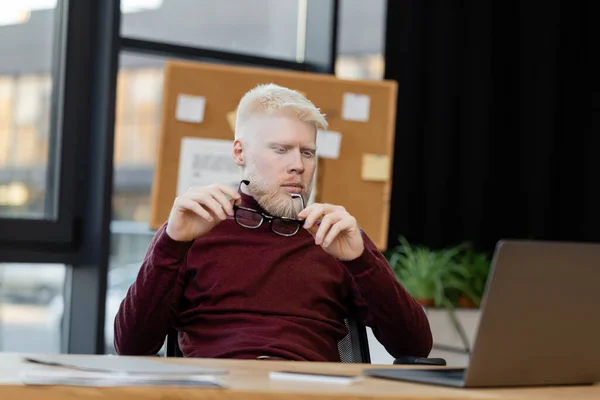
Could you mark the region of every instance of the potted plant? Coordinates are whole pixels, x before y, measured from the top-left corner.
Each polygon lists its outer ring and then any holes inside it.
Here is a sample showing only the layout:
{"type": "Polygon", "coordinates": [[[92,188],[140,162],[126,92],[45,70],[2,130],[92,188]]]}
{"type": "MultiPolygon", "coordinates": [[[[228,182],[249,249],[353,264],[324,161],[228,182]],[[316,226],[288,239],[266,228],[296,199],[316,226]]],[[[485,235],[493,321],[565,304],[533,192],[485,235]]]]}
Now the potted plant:
{"type": "Polygon", "coordinates": [[[470,244],[467,244],[464,251],[456,256],[456,263],[451,274],[446,283],[448,291],[456,293],[456,296],[449,295],[457,300],[455,301],[459,307],[468,308],[477,308],[480,306],[487,280],[491,263],[490,259],[486,253],[476,252],[470,244]]]}
{"type": "Polygon", "coordinates": [[[411,295],[424,306],[448,307],[450,303],[447,295],[447,283],[456,267],[455,257],[460,253],[462,246],[435,251],[423,246],[411,245],[404,237],[400,237],[398,245],[388,253],[388,261],[398,280],[411,295]]]}
{"type": "Polygon", "coordinates": [[[469,340],[463,329],[458,317],[456,307],[478,307],[484,291],[490,264],[486,254],[475,252],[469,243],[463,243],[455,247],[435,251],[421,246],[411,245],[405,238],[401,237],[399,245],[394,248],[387,254],[389,262],[397,278],[412,296],[424,306],[433,306],[445,308],[451,323],[466,349],[469,349],[469,340]]]}

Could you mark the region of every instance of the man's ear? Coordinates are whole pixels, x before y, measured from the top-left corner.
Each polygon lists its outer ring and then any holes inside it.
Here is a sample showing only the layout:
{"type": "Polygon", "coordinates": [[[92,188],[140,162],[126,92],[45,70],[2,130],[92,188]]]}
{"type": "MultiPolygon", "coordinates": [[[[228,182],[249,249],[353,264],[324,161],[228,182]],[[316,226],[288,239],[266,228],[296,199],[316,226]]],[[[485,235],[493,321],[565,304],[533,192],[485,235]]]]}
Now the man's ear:
{"type": "Polygon", "coordinates": [[[245,161],[244,156],[243,145],[241,141],[237,139],[236,139],[233,144],[233,151],[232,155],[235,163],[239,166],[245,166],[245,161]]]}

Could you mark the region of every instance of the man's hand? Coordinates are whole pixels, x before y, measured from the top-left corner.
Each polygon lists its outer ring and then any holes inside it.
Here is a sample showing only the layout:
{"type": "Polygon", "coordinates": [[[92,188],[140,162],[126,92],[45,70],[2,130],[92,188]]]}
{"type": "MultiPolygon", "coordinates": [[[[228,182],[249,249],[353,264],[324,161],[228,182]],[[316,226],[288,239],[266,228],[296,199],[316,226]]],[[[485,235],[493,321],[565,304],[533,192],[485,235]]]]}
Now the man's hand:
{"type": "Polygon", "coordinates": [[[207,233],[229,216],[233,216],[234,212],[230,199],[238,200],[240,196],[235,190],[225,185],[216,184],[204,187],[192,187],[184,194],[176,198],[168,220],[166,232],[174,241],[191,241],[207,233]]]}
{"type": "Polygon", "coordinates": [[[326,252],[342,261],[349,261],[357,258],[364,252],[364,244],[358,224],[355,218],[351,215],[342,207],[329,204],[323,204],[315,203],[300,212],[297,218],[305,220],[304,227],[314,236],[316,244],[321,246],[326,252]]]}

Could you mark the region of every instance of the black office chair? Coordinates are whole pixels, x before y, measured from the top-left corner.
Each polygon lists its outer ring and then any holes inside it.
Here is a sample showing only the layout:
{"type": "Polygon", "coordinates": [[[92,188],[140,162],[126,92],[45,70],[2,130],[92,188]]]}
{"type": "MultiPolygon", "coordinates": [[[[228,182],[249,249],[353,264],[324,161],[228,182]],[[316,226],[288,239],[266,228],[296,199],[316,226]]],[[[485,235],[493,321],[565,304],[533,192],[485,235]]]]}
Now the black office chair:
{"type": "MultiPolygon", "coordinates": [[[[366,329],[364,325],[353,318],[346,318],[344,321],[349,333],[338,343],[338,349],[342,363],[371,363],[370,354],[366,329]]],[[[394,364],[412,364],[433,365],[446,366],[446,361],[441,358],[425,358],[406,356],[395,359],[394,364]]],[[[184,357],[180,349],[178,343],[178,333],[175,329],[171,329],[167,336],[166,357],[184,357]]]]}

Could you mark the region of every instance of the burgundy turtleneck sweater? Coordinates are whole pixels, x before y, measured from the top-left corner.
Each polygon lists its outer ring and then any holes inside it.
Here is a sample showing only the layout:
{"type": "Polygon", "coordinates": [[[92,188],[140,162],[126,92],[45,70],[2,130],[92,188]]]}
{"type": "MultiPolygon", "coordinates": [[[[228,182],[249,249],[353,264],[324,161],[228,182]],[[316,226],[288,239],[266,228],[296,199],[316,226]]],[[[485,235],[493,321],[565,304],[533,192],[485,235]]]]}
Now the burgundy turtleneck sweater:
{"type": "MultiPolygon", "coordinates": [[[[115,319],[115,349],[122,355],[155,355],[163,344],[169,328],[174,326],[179,332],[180,348],[186,357],[223,358],[255,358],[259,356],[279,357],[292,360],[325,361],[340,361],[337,344],[347,333],[343,320],[351,308],[358,310],[360,317],[394,358],[403,355],[428,356],[432,345],[432,336],[427,318],[422,308],[398,282],[382,254],[363,232],[365,249],[361,257],[345,263],[329,255],[315,243],[311,234],[303,229],[294,237],[283,237],[272,232],[268,223],[256,230],[239,226],[232,218],[228,218],[207,234],[191,242],[176,242],[166,234],[166,224],[155,234],[138,275],[121,304],[115,319]]],[[[242,194],[243,206],[261,210],[253,197],[242,194]]]]}

